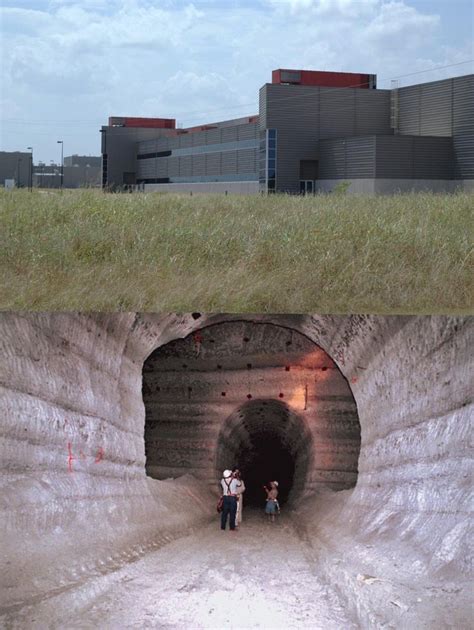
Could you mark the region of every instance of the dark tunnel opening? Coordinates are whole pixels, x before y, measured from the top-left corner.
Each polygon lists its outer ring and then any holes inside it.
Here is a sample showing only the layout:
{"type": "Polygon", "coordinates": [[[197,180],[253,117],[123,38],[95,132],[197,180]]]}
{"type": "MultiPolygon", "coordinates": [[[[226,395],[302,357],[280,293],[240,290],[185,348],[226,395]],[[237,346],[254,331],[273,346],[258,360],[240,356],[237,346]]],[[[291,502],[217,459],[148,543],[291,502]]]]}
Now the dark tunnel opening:
{"type": "Polygon", "coordinates": [[[274,480],[278,481],[279,501],[282,504],[286,503],[294,481],[295,467],[294,460],[290,451],[275,435],[260,434],[253,439],[253,450],[249,451],[244,449],[236,454],[236,463],[241,472],[246,486],[245,499],[246,505],[260,507],[265,496],[263,486],[274,480]]]}
{"type": "Polygon", "coordinates": [[[278,481],[279,502],[283,504],[298,495],[306,485],[309,466],[312,458],[312,438],[302,418],[287,405],[279,400],[253,400],[236,409],[224,422],[218,440],[216,463],[216,475],[221,474],[221,469],[238,467],[246,486],[245,501],[246,506],[262,506],[266,497],[264,486],[268,486],[270,481],[278,481]]]}

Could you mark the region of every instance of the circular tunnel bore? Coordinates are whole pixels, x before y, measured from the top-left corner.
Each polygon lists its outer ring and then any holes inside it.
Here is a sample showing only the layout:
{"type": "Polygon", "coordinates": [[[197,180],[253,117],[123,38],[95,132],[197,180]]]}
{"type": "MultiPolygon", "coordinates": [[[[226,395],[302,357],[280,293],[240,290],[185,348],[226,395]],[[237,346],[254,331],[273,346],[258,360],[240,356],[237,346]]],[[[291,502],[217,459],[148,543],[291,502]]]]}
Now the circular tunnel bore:
{"type": "Polygon", "coordinates": [[[256,400],[248,403],[239,408],[225,421],[219,436],[217,455],[217,476],[223,468],[230,467],[230,462],[240,469],[246,485],[245,499],[246,505],[261,506],[265,498],[264,485],[273,480],[278,480],[279,500],[282,504],[298,495],[306,485],[313,450],[312,437],[303,420],[283,402],[271,400],[256,400]]]}
{"type": "Polygon", "coordinates": [[[356,482],[360,440],[360,429],[356,405],[348,383],[328,354],[302,334],[291,328],[256,321],[233,321],[209,326],[158,348],[145,361],[143,371],[143,399],[145,407],[145,446],[147,474],[160,480],[189,473],[216,488],[225,468],[239,466],[245,476],[247,504],[262,504],[262,484],[277,478],[282,502],[296,498],[300,493],[324,487],[337,490],[354,486],[356,482]]]}

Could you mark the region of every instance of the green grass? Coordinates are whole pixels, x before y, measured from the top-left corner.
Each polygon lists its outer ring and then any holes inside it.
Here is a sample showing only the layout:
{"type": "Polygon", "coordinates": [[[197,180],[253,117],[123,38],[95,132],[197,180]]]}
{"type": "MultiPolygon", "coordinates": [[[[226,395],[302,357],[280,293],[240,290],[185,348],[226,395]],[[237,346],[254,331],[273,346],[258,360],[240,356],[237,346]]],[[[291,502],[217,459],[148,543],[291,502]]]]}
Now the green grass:
{"type": "Polygon", "coordinates": [[[1,191],[0,198],[0,309],[35,310],[108,310],[249,312],[392,313],[471,313],[473,304],[473,262],[472,247],[474,196],[466,194],[446,195],[430,194],[379,196],[324,195],[313,197],[269,196],[201,196],[154,194],[105,194],[94,190],[54,192],[1,191]]]}

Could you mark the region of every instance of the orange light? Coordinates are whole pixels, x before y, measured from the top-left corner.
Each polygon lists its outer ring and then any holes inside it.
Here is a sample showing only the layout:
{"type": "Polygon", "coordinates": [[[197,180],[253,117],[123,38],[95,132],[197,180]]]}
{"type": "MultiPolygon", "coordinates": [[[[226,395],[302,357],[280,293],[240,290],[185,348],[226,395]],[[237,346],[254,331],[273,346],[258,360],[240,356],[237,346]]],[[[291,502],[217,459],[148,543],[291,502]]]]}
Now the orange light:
{"type": "Polygon", "coordinates": [[[305,410],[307,401],[307,388],[305,384],[297,387],[288,397],[287,402],[289,406],[296,410],[301,411],[305,410]]]}

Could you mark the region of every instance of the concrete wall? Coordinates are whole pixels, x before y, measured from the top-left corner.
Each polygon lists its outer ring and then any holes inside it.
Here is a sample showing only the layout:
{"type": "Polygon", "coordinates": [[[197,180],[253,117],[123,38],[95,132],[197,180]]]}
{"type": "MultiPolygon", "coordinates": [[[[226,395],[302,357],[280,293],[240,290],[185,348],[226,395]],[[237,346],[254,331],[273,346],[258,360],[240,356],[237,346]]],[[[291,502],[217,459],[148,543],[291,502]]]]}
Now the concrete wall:
{"type": "Polygon", "coordinates": [[[169,184],[145,184],[144,188],[146,192],[160,192],[198,194],[207,194],[212,193],[223,194],[227,193],[238,194],[255,194],[259,192],[259,186],[258,181],[244,181],[242,182],[236,181],[234,182],[218,182],[169,184]]]}
{"type": "Polygon", "coordinates": [[[474,188],[472,181],[466,181],[439,179],[434,180],[424,179],[405,179],[391,178],[387,179],[381,178],[356,178],[352,180],[336,179],[316,180],[315,192],[320,192],[325,193],[332,192],[344,186],[343,191],[351,193],[368,194],[391,194],[415,192],[455,193],[457,191],[473,192],[474,188]]]}

